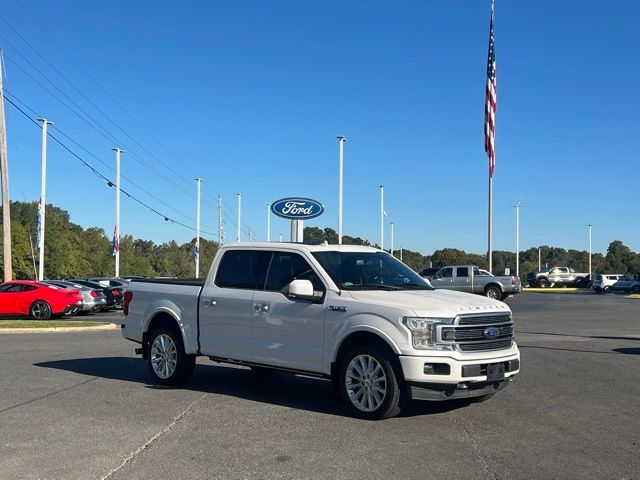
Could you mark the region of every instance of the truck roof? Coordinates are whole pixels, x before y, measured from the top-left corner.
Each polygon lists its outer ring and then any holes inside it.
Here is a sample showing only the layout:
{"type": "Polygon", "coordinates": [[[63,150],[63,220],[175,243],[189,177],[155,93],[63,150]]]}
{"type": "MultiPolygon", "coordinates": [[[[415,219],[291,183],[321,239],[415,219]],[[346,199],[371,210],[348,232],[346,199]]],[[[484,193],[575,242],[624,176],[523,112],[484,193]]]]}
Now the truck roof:
{"type": "Polygon", "coordinates": [[[277,248],[290,249],[311,252],[335,251],[346,252],[381,252],[381,250],[368,246],[352,245],[320,244],[322,245],[288,242],[241,242],[237,243],[224,244],[221,248],[224,249],[272,249],[277,248]]]}

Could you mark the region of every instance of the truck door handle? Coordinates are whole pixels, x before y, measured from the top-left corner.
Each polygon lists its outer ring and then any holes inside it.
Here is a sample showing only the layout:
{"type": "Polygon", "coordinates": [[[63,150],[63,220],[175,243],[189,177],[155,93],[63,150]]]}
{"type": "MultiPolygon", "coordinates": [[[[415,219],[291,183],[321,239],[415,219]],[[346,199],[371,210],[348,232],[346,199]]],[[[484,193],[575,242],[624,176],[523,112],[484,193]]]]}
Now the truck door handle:
{"type": "Polygon", "coordinates": [[[216,306],[217,302],[216,300],[212,299],[205,299],[203,302],[203,306],[207,307],[211,307],[216,306]]]}
{"type": "Polygon", "coordinates": [[[269,305],[267,304],[255,304],[254,303],[253,308],[255,312],[268,312],[269,308],[269,305]]]}

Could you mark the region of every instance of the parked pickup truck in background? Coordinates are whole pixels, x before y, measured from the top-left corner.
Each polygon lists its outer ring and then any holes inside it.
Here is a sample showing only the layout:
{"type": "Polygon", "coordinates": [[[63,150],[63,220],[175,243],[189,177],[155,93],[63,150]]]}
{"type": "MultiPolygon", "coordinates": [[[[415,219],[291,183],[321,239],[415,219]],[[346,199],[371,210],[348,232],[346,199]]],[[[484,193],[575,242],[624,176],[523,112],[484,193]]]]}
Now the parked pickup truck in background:
{"type": "Polygon", "coordinates": [[[432,286],[437,289],[444,289],[460,291],[460,292],[481,294],[494,299],[505,299],[508,295],[521,292],[521,283],[518,277],[512,276],[495,276],[483,273],[476,265],[453,265],[444,267],[437,271],[429,281],[432,286]]]}
{"type": "Polygon", "coordinates": [[[212,361],[247,365],[258,374],[285,371],[329,379],[352,413],[365,419],[381,419],[397,415],[407,399],[439,401],[460,398],[485,400],[506,386],[519,371],[520,355],[514,339],[514,325],[509,307],[500,301],[452,291],[433,290],[421,276],[387,253],[370,247],[339,245],[313,245],[278,243],[225,244],[217,253],[206,280],[132,280],[126,294],[124,310],[126,320],[122,327],[122,336],[142,345],[135,350],[146,360],[154,380],[162,385],[173,385],[185,381],[194,370],[196,355],[208,356],[212,361]]]}
{"type": "Polygon", "coordinates": [[[539,272],[535,271],[527,273],[526,278],[527,284],[531,287],[538,287],[545,288],[551,286],[565,286],[588,287],[589,281],[589,273],[578,273],[573,268],[567,267],[553,267],[539,272]]]}

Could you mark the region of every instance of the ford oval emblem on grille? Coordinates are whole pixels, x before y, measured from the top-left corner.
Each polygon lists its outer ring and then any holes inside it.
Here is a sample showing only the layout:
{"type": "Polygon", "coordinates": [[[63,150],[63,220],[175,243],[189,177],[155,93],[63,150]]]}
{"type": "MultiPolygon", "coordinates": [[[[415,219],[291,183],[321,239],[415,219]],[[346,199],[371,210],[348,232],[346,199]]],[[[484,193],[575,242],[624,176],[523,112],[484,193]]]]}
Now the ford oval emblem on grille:
{"type": "Polygon", "coordinates": [[[483,332],[484,337],[487,339],[494,339],[499,335],[499,331],[498,328],[494,327],[487,327],[483,332]]]}

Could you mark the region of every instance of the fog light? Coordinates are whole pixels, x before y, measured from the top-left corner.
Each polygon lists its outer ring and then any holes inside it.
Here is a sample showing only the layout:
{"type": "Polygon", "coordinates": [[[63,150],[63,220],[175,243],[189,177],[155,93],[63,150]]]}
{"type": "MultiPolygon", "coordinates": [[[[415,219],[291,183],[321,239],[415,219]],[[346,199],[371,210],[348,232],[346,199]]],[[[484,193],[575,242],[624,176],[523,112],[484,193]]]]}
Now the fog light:
{"type": "Polygon", "coordinates": [[[423,369],[423,373],[426,375],[450,375],[450,368],[449,364],[441,363],[425,363],[423,369]]]}

